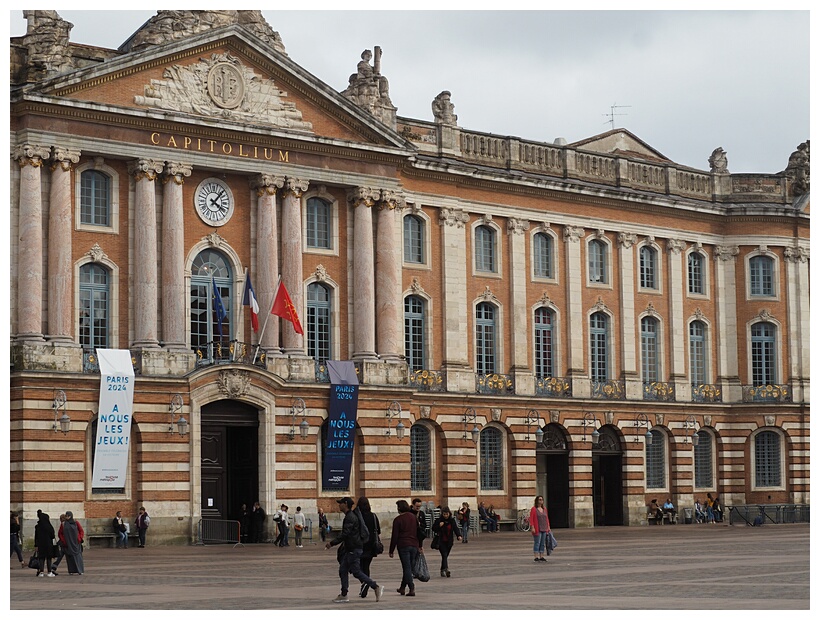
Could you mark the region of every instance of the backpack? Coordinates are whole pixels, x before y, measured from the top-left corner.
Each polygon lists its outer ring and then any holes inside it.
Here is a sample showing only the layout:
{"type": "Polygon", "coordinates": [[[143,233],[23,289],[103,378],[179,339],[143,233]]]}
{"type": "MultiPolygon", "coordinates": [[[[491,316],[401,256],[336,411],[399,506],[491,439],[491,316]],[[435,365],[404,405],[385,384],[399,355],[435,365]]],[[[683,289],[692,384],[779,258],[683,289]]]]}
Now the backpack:
{"type": "Polygon", "coordinates": [[[353,510],[358,519],[359,527],[359,541],[363,548],[369,543],[370,537],[370,532],[365,523],[363,517],[359,508],[358,507],[353,510]]]}

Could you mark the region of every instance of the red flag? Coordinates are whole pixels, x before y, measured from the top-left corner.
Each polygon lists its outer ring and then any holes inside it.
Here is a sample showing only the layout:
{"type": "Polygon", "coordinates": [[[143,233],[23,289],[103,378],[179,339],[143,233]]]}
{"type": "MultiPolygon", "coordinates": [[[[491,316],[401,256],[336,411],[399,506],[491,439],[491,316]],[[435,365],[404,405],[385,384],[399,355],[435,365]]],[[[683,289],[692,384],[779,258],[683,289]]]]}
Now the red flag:
{"type": "Polygon", "coordinates": [[[296,333],[300,334],[304,334],[298,315],[285,286],[284,282],[280,282],[271,310],[271,314],[276,315],[292,323],[296,333]]]}

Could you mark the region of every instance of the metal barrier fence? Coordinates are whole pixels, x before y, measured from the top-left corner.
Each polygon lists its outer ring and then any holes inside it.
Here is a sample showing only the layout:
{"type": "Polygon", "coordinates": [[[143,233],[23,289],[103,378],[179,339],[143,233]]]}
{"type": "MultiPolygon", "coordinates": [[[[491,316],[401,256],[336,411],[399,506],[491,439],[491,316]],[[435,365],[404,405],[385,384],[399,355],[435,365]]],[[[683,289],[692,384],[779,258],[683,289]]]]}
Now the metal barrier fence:
{"type": "Polygon", "coordinates": [[[775,504],[773,505],[750,505],[728,506],[729,525],[740,524],[753,525],[756,517],[761,516],[764,524],[769,523],[777,524],[788,523],[810,523],[810,505],[806,504],[799,505],[795,504],[775,504]]]}
{"type": "Polygon", "coordinates": [[[241,527],[238,521],[221,520],[211,519],[200,519],[197,528],[197,544],[228,544],[233,543],[235,548],[238,545],[245,546],[241,542],[241,527]]]}

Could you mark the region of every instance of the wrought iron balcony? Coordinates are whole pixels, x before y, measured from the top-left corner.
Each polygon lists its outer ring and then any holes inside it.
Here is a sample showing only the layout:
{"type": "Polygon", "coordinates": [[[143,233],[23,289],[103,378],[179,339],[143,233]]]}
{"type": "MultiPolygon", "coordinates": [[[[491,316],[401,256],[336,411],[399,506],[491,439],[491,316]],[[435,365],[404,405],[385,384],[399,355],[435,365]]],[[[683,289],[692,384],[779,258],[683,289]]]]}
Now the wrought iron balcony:
{"type": "Polygon", "coordinates": [[[694,402],[713,403],[722,402],[722,390],[718,385],[712,384],[702,384],[700,385],[692,385],[692,401],[694,402]]]}
{"type": "Polygon", "coordinates": [[[556,398],[572,397],[572,388],[569,379],[562,377],[535,377],[535,395],[556,398]]]}
{"type": "Polygon", "coordinates": [[[212,365],[231,364],[241,364],[261,366],[265,366],[265,353],[260,349],[254,361],[254,355],[257,349],[256,345],[233,340],[226,343],[212,341],[201,347],[194,348],[196,355],[196,366],[200,367],[212,365]]]}
{"type": "Polygon", "coordinates": [[[315,379],[317,383],[330,383],[330,379],[326,362],[314,361],[315,373],[315,379]]]}
{"type": "Polygon", "coordinates": [[[675,401],[675,387],[673,383],[669,382],[652,382],[643,384],[643,400],[660,401],[675,401]]]}
{"type": "Polygon", "coordinates": [[[477,375],[476,380],[476,391],[481,394],[510,395],[514,394],[514,386],[512,376],[506,374],[490,373],[492,374],[477,375]]]}
{"type": "Polygon", "coordinates": [[[423,369],[409,372],[409,385],[419,391],[441,392],[446,389],[443,372],[434,370],[423,369]]]}
{"type": "Polygon", "coordinates": [[[619,400],[624,400],[626,395],[625,388],[625,382],[621,380],[612,380],[604,382],[591,381],[591,397],[596,399],[619,400]]]}
{"type": "Polygon", "coordinates": [[[792,402],[792,397],[791,388],[787,385],[768,384],[770,385],[752,386],[742,386],[743,402],[752,403],[756,402],[767,403],[775,403],[773,402],[785,403],[792,402]]]}

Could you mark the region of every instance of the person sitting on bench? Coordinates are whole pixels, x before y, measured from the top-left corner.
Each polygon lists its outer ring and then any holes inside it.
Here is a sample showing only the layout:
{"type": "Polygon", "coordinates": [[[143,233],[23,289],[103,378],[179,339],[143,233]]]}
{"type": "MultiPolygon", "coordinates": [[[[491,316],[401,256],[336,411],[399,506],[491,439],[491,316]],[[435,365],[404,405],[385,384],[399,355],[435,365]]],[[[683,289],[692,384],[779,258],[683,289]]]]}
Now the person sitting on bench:
{"type": "Polygon", "coordinates": [[[663,506],[663,511],[664,515],[668,515],[668,518],[671,524],[674,520],[676,511],[673,503],[671,498],[667,498],[667,499],[663,506]]]}
{"type": "Polygon", "coordinates": [[[661,524],[663,516],[663,512],[656,499],[652,499],[649,508],[648,518],[656,520],[656,524],[661,524]]]}
{"type": "Polygon", "coordinates": [[[498,521],[489,515],[483,501],[479,503],[479,513],[480,519],[485,521],[487,525],[487,532],[494,532],[498,531],[498,521]]]}

